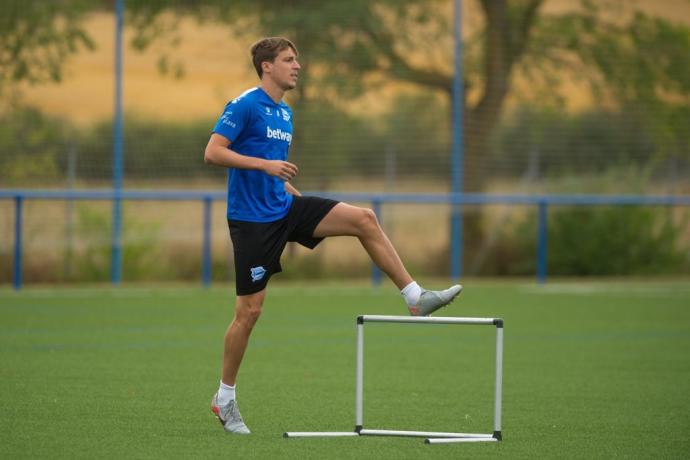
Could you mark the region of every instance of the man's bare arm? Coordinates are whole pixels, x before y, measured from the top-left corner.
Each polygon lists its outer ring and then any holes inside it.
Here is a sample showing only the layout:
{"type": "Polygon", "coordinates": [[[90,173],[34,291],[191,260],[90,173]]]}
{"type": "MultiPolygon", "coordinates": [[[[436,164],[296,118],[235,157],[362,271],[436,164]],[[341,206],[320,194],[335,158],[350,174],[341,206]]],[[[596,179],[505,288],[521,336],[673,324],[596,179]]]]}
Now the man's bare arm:
{"type": "Polygon", "coordinates": [[[269,160],[243,155],[233,151],[230,147],[230,140],[219,134],[213,133],[206,147],[204,154],[204,163],[231,168],[260,170],[270,175],[278,177],[286,181],[290,180],[296,176],[298,172],[297,166],[286,161],[276,160],[269,160]]]}

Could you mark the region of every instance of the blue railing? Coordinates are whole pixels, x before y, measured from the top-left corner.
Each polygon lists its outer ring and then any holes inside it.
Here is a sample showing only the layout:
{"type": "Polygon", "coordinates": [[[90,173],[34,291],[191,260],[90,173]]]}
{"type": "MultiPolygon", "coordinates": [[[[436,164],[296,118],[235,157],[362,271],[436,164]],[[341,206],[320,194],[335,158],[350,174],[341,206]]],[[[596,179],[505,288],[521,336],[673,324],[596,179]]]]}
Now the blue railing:
{"type": "MultiPolygon", "coordinates": [[[[631,205],[654,206],[690,206],[690,196],[626,195],[518,195],[496,194],[413,194],[322,192],[308,192],[304,194],[316,195],[349,202],[370,203],[380,220],[382,216],[382,205],[394,203],[422,204],[473,205],[529,205],[538,207],[537,255],[537,269],[536,278],[539,283],[545,282],[547,277],[547,239],[548,235],[547,218],[549,206],[598,206],[607,205],[620,206],[631,205]]],[[[22,287],[22,240],[23,204],[25,200],[79,200],[166,201],[199,201],[203,206],[203,215],[202,270],[201,276],[204,287],[211,284],[211,206],[214,201],[226,201],[226,193],[218,191],[196,191],[162,190],[151,191],[135,190],[31,190],[5,189],[0,191],[0,199],[15,200],[13,285],[16,290],[22,287]]],[[[379,284],[382,276],[378,268],[372,267],[372,283],[379,284]]],[[[458,235],[451,235],[451,241],[458,235]]]]}

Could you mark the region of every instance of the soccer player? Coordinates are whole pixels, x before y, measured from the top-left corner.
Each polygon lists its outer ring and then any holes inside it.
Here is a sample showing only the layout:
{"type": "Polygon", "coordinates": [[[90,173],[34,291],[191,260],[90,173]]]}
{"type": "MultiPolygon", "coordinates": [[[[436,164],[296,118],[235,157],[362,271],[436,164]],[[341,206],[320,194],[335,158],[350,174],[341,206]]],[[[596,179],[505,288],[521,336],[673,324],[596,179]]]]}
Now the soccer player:
{"type": "Polygon", "coordinates": [[[206,163],[228,168],[227,189],[227,216],[234,253],[236,276],[236,298],[234,318],[225,335],[222,374],[219,390],[212,398],[212,409],[227,432],[246,434],[250,433],[240,414],[235,397],[236,378],[252,330],[260,315],[270,277],[281,271],[280,258],[287,242],[293,241],[313,250],[326,236],[356,236],[373,261],[398,286],[411,315],[428,315],[451,302],[463,289],[458,284],[442,291],[423,290],[407,272],[396,251],[382,230],[372,210],[318,197],[303,197],[290,182],[298,173],[298,167],[288,161],[288,152],[292,137],[292,111],[282,99],[285,93],[296,87],[300,68],[297,49],[293,43],[285,38],[273,37],[260,40],[251,47],[253,63],[260,80],[260,86],[248,90],[227,104],[210,137],[203,157],[206,163]]]}

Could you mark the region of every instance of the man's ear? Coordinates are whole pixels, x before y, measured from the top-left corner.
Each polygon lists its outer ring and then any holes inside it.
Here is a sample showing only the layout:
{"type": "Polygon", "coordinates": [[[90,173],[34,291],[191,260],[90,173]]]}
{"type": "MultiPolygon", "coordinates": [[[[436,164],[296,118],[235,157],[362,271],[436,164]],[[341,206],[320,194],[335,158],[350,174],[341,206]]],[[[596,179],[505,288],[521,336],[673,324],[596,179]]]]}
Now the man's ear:
{"type": "Polygon", "coordinates": [[[268,61],[263,61],[261,64],[262,69],[263,73],[267,73],[268,70],[270,70],[272,63],[268,61]]]}

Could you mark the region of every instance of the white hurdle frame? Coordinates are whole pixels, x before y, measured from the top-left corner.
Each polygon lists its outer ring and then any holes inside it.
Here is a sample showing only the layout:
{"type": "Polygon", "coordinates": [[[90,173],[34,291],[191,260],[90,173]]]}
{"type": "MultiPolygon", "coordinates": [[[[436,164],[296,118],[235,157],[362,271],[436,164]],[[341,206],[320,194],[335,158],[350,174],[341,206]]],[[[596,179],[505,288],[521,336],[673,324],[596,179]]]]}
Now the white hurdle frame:
{"type": "Polygon", "coordinates": [[[498,318],[439,317],[391,316],[387,315],[361,315],[357,317],[355,416],[355,431],[337,432],[284,432],[285,438],[303,437],[377,436],[424,437],[427,444],[470,442],[496,442],[502,440],[501,424],[502,396],[503,340],[503,320],[498,318]],[[395,323],[422,323],[443,324],[492,325],[496,327],[495,374],[494,409],[494,429],[492,434],[442,432],[409,431],[376,429],[365,429],[363,422],[363,384],[364,362],[364,326],[365,322],[395,323]]]}

